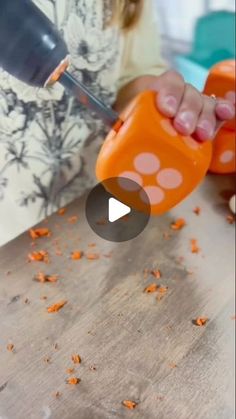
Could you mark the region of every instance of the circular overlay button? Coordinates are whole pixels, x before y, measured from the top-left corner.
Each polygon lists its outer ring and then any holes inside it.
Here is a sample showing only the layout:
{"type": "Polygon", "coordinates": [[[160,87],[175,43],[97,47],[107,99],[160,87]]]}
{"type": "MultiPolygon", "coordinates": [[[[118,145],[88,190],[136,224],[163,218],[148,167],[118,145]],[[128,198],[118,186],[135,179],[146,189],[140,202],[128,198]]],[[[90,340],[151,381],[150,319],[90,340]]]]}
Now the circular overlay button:
{"type": "Polygon", "coordinates": [[[151,210],[148,196],[141,185],[130,179],[123,177],[109,178],[103,182],[96,185],[90,192],[87,198],[86,205],[86,218],[91,228],[97,235],[106,240],[114,242],[122,242],[130,240],[138,236],[144,230],[148,223],[151,210]]]}

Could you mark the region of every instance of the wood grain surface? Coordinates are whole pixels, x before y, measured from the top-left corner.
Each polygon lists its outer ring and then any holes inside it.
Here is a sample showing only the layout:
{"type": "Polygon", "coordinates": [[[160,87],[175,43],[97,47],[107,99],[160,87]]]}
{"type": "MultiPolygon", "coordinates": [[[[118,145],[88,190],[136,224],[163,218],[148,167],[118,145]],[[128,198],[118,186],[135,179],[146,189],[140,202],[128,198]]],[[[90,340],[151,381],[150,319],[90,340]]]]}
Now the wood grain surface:
{"type": "Polygon", "coordinates": [[[0,249],[0,419],[101,419],[124,418],[147,419],[234,419],[234,298],[235,226],[227,224],[226,217],[229,213],[226,197],[233,188],[233,180],[229,177],[217,177],[209,176],[202,186],[185,202],[167,215],[152,219],[144,232],[134,240],[119,244],[104,241],[93,233],[87,223],[84,214],[84,197],[72,204],[64,216],[55,215],[42,225],[52,229],[52,237],[36,240],[33,248],[28,232],[0,249]],[[34,250],[45,250],[49,252],[50,263],[27,262],[27,255],[34,250]],[[147,294],[142,291],[152,282],[168,287],[167,293],[159,302],[156,298],[159,293],[147,294]],[[88,260],[84,257],[77,261],[72,261],[69,254],[76,250],[99,253],[99,260],[88,260]],[[39,283],[32,278],[39,272],[59,275],[57,283],[39,283]],[[187,224],[181,231],[172,231],[169,224],[178,217],[185,217],[187,224]],[[69,302],[57,313],[47,313],[47,306],[64,299],[69,302]],[[207,316],[209,320],[205,327],[194,326],[192,321],[199,316],[207,316]],[[199,254],[191,254],[190,241],[197,238],[201,250],[199,254]],[[162,276],[158,281],[150,274],[145,276],[144,269],[150,270],[160,269],[162,276]],[[122,405],[122,401],[127,399],[137,402],[135,410],[129,410],[122,405]],[[70,375],[82,379],[78,385],[72,386],[65,382],[70,375]],[[73,364],[71,354],[80,354],[82,364],[73,364]],[[68,223],[68,217],[79,215],[79,220],[75,224],[68,223]],[[192,210],[199,205],[202,211],[198,217],[192,210]],[[13,352],[6,349],[9,343],[15,344],[13,352]],[[67,368],[75,368],[74,374],[68,375],[67,368]],[[165,232],[171,234],[168,240],[162,239],[165,232]],[[92,243],[96,243],[96,247],[88,247],[92,243]]]}

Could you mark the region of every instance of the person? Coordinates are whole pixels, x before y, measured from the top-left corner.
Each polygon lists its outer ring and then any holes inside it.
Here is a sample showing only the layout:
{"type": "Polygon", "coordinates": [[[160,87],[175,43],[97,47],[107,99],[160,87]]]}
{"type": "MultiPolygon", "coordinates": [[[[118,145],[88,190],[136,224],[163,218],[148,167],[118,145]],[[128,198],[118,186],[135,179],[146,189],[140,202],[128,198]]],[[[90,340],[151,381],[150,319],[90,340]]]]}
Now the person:
{"type": "MultiPolygon", "coordinates": [[[[174,126],[178,132],[187,135],[194,134],[201,141],[212,140],[217,130],[223,122],[234,117],[234,105],[226,100],[216,100],[203,95],[190,85],[186,84],[180,74],[166,68],[160,53],[160,40],[154,4],[149,0],[36,0],[34,1],[58,27],[65,38],[71,57],[71,70],[74,76],[84,83],[89,89],[109,106],[114,106],[119,113],[130,101],[136,95],[143,90],[152,89],[157,92],[157,107],[163,114],[172,118],[174,126]]],[[[80,195],[95,182],[94,173],[95,161],[105,133],[104,128],[100,120],[83,107],[58,84],[49,89],[35,89],[26,85],[1,70],[0,71],[0,244],[8,241],[80,195]]]]}

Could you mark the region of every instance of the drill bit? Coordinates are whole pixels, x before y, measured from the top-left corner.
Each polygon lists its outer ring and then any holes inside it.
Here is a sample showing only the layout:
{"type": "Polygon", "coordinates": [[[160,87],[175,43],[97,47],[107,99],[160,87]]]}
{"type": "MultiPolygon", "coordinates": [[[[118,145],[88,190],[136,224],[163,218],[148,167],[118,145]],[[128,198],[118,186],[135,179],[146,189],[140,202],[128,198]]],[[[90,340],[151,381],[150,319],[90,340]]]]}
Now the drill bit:
{"type": "Polygon", "coordinates": [[[97,114],[103,121],[107,125],[112,128],[117,132],[123,123],[119,116],[115,111],[108,107],[88,90],[87,87],[74,78],[68,71],[65,71],[60,77],[58,81],[76,97],[78,101],[89,109],[97,113],[97,114]]]}

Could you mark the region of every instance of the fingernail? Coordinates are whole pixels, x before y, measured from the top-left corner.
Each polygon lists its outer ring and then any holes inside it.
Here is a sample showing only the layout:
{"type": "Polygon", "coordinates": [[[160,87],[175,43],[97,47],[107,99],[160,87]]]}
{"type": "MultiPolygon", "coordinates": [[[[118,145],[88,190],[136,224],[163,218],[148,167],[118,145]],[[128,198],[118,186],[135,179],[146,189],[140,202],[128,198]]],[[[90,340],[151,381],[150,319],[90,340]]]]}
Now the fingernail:
{"type": "Polygon", "coordinates": [[[183,127],[189,132],[191,132],[192,131],[194,127],[194,123],[195,117],[193,113],[194,112],[188,111],[184,111],[178,116],[176,120],[177,124],[181,125],[183,127]]]}
{"type": "Polygon", "coordinates": [[[222,103],[217,106],[218,110],[218,112],[220,112],[222,118],[228,119],[232,119],[233,118],[235,114],[235,109],[234,111],[233,105],[228,104],[226,103],[222,103]]]}
{"type": "Polygon", "coordinates": [[[168,96],[163,99],[163,106],[167,112],[174,116],[177,111],[177,99],[173,96],[168,96]]]}
{"type": "Polygon", "coordinates": [[[209,139],[213,138],[214,132],[214,127],[211,122],[207,120],[202,120],[197,127],[198,134],[200,134],[201,138],[204,139],[209,139]]]}

